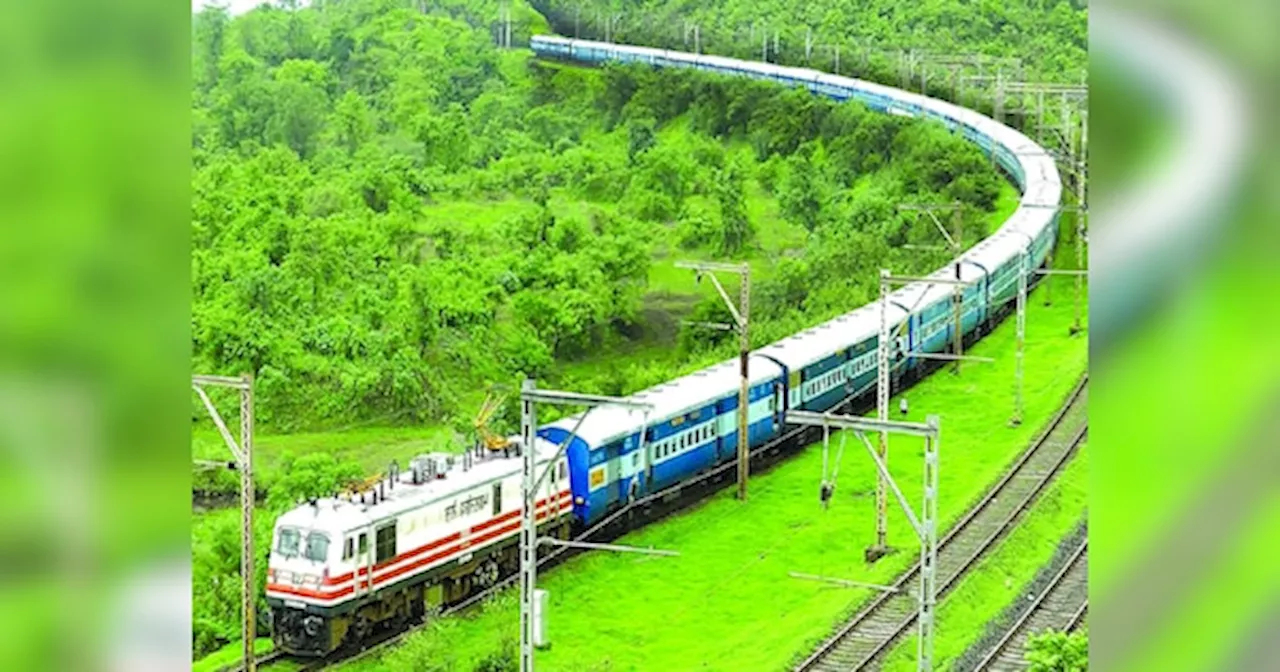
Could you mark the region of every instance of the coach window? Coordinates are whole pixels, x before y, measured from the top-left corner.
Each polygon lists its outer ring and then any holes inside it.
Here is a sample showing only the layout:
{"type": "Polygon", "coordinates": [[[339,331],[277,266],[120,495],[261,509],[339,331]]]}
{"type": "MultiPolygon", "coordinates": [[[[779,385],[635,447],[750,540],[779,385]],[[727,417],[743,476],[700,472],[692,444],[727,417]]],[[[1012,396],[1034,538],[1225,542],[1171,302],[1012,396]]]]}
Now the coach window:
{"type": "Polygon", "coordinates": [[[305,556],[308,560],[322,562],[326,560],[330,541],[326,535],[312,531],[307,538],[305,556]]]}
{"type": "Polygon", "coordinates": [[[375,531],[376,555],[375,562],[381,563],[396,557],[396,526],[394,522],[375,531]]]}
{"type": "Polygon", "coordinates": [[[492,492],[492,499],[493,503],[492,516],[498,516],[502,509],[501,496],[502,494],[501,481],[493,483],[492,492]]]}

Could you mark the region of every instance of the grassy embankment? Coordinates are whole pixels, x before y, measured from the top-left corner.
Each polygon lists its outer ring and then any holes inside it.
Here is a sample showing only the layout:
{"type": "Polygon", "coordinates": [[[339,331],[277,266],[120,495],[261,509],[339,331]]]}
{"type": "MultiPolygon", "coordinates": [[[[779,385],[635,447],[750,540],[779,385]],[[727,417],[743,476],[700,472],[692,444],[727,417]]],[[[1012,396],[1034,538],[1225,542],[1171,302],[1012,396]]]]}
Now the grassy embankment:
{"type": "MultiPolygon", "coordinates": [[[[679,550],[680,558],[596,554],[580,557],[544,577],[539,585],[551,591],[550,650],[538,654],[540,666],[566,670],[619,669],[779,669],[820,639],[870,595],[870,591],[838,589],[788,578],[788,571],[810,572],[885,584],[914,560],[912,535],[902,514],[894,508],[889,519],[891,545],[904,550],[871,567],[862,563],[862,549],[873,540],[873,470],[856,439],[849,438],[841,467],[838,491],[830,509],[822,512],[816,498],[822,463],[821,446],[810,446],[792,459],[753,479],[749,503],[739,503],[728,490],[689,510],[625,536],[620,543],[679,550]]],[[[1053,307],[1043,307],[1038,290],[1028,320],[1027,375],[1027,423],[1013,430],[1006,425],[1012,404],[1013,324],[1007,323],[973,349],[973,354],[996,356],[996,364],[968,366],[960,378],[941,372],[909,392],[912,420],[933,412],[942,415],[940,513],[945,523],[953,522],[1024,446],[1058,406],[1087,364],[1087,340],[1065,337],[1073,312],[1064,281],[1053,307]]],[[[467,669],[514,640],[518,621],[513,595],[508,593],[471,616],[444,620],[380,659],[348,665],[352,670],[467,669]]],[[[919,500],[920,445],[905,439],[892,441],[892,468],[911,502],[919,500]]]]}
{"type": "MultiPolygon", "coordinates": [[[[975,641],[983,635],[988,624],[1017,600],[1026,599],[1022,589],[1053,556],[1061,540],[1071,533],[1085,512],[1088,499],[1088,465],[1086,445],[1079,452],[1030,510],[1023,521],[1001,542],[993,555],[980,562],[973,572],[959,583],[938,607],[934,650],[935,670],[949,670],[956,659],[975,641]]],[[[918,638],[913,635],[897,645],[885,661],[884,670],[916,670],[918,638]]]]}

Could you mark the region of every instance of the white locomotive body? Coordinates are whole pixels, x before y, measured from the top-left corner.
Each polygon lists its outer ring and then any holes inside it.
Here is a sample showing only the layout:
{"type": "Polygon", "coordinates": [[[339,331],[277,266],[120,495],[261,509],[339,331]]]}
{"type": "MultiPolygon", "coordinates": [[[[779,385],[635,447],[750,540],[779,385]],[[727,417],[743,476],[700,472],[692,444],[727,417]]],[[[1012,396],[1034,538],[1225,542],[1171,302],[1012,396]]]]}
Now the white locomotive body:
{"type": "MultiPolygon", "coordinates": [[[[315,500],[299,506],[277,518],[269,557],[266,590],[277,645],[293,654],[324,655],[348,641],[360,641],[379,624],[420,617],[429,607],[493,584],[517,562],[516,543],[520,525],[521,460],[514,450],[510,454],[471,452],[461,455],[434,454],[415,458],[404,473],[395,469],[365,492],[315,500]]],[[[540,527],[566,531],[572,506],[566,461],[562,456],[539,488],[537,510],[540,527]]],[[[557,446],[538,441],[539,470],[547,466],[557,446]]]]}

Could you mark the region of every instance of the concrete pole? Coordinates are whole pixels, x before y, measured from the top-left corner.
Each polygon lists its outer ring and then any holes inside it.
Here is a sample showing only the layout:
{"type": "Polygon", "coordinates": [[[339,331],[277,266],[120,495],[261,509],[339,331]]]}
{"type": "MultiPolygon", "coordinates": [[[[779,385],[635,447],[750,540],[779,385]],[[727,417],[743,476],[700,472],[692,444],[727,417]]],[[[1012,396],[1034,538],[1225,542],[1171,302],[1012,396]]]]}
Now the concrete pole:
{"type": "MultiPolygon", "coordinates": [[[[995,98],[993,102],[993,114],[997,122],[1003,123],[1003,100],[1004,92],[1002,76],[1002,71],[998,70],[996,77],[995,98]]],[[[991,164],[994,170],[997,164],[995,148],[993,146],[990,150],[991,164]]]]}
{"type": "MultiPolygon", "coordinates": [[[[962,327],[963,305],[963,286],[956,284],[953,291],[953,315],[954,321],[953,352],[956,357],[953,373],[958,376],[961,372],[961,358],[963,354],[963,334],[962,327]]],[[[955,266],[955,280],[960,281],[962,277],[961,263],[957,262],[955,266]]]]}
{"type": "Polygon", "coordinates": [[[254,595],[255,571],[253,535],[253,512],[255,495],[253,484],[252,453],[253,433],[253,415],[252,374],[245,373],[242,377],[246,386],[240,391],[241,405],[241,444],[242,460],[239,466],[240,476],[242,519],[242,547],[241,552],[243,652],[245,672],[255,672],[254,647],[256,636],[256,611],[254,607],[254,595]]]}
{"type": "Polygon", "coordinates": [[[1020,254],[1018,286],[1016,302],[1016,340],[1015,363],[1015,408],[1011,424],[1016,427],[1022,423],[1024,409],[1023,384],[1026,317],[1026,304],[1028,281],[1028,275],[1030,271],[1030,242],[1020,254]]]}
{"type": "Polygon", "coordinates": [[[1038,93],[1037,110],[1038,119],[1037,124],[1037,141],[1043,148],[1044,144],[1044,92],[1042,88],[1038,93]]]}
{"type": "Polygon", "coordinates": [[[739,326],[740,344],[740,372],[741,376],[739,396],[738,435],[738,498],[745,502],[747,498],[747,484],[749,476],[749,363],[750,342],[749,337],[749,295],[750,275],[749,266],[744,264],[740,279],[740,292],[741,322],[739,326]]]}
{"type": "MultiPolygon", "coordinates": [[[[1081,134],[1077,156],[1077,197],[1076,228],[1076,258],[1077,270],[1083,270],[1085,266],[1085,251],[1084,246],[1085,230],[1085,223],[1088,212],[1086,205],[1086,176],[1087,132],[1088,126],[1087,108],[1081,111],[1081,134]]],[[[1077,274],[1075,279],[1076,287],[1075,316],[1072,334],[1080,333],[1083,329],[1082,318],[1082,312],[1084,288],[1084,277],[1077,274]]]]}
{"type": "MultiPolygon", "coordinates": [[[[535,492],[536,452],[535,446],[537,421],[535,402],[522,396],[521,406],[522,456],[521,534],[520,547],[521,593],[520,617],[521,637],[520,672],[533,672],[534,667],[533,626],[533,595],[536,584],[537,565],[536,560],[536,531],[535,510],[536,496],[535,492]]],[[[526,379],[521,387],[526,393],[534,390],[535,382],[531,379],[526,379]]]]}
{"type": "Polygon", "coordinates": [[[938,470],[940,446],[940,425],[938,417],[931,415],[926,419],[932,433],[925,437],[924,458],[923,509],[921,519],[922,535],[920,573],[921,587],[920,600],[918,651],[918,671],[923,672],[933,672],[932,662],[936,604],[937,600],[937,580],[938,470]]]}
{"type": "MultiPolygon", "coordinates": [[[[963,352],[963,333],[962,329],[963,313],[963,296],[964,288],[957,285],[956,290],[955,326],[956,330],[955,351],[957,358],[955,362],[954,373],[958,376],[961,372],[961,368],[963,352]]],[[[955,255],[957,259],[964,251],[963,234],[963,218],[960,203],[954,202],[952,212],[955,228],[955,255]]],[[[955,280],[961,280],[961,265],[957,262],[955,272],[955,280]]]]}
{"type": "MultiPolygon", "coordinates": [[[[880,328],[878,342],[877,388],[877,419],[883,423],[888,421],[890,389],[889,330],[887,318],[889,285],[887,269],[882,269],[880,275],[880,328]]],[[[876,544],[872,549],[868,549],[867,559],[873,561],[883,555],[887,547],[887,485],[884,477],[878,475],[876,491],[876,544]]],[[[888,431],[879,431],[878,453],[881,460],[887,467],[889,458],[888,447],[888,431]]]]}

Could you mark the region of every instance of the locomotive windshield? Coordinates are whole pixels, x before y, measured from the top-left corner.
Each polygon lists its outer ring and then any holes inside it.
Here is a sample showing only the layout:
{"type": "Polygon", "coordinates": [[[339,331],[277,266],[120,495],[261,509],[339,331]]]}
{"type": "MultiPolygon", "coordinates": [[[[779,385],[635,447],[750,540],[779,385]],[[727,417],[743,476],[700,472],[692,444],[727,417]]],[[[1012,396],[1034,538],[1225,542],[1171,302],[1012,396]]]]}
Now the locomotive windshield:
{"type": "Polygon", "coordinates": [[[293,528],[280,528],[277,546],[277,552],[288,558],[295,557],[299,554],[300,535],[299,531],[293,528]]]}
{"type": "Polygon", "coordinates": [[[315,561],[325,561],[327,558],[327,554],[330,542],[328,537],[323,534],[313,532],[308,535],[306,545],[305,557],[310,560],[315,561]]]}

